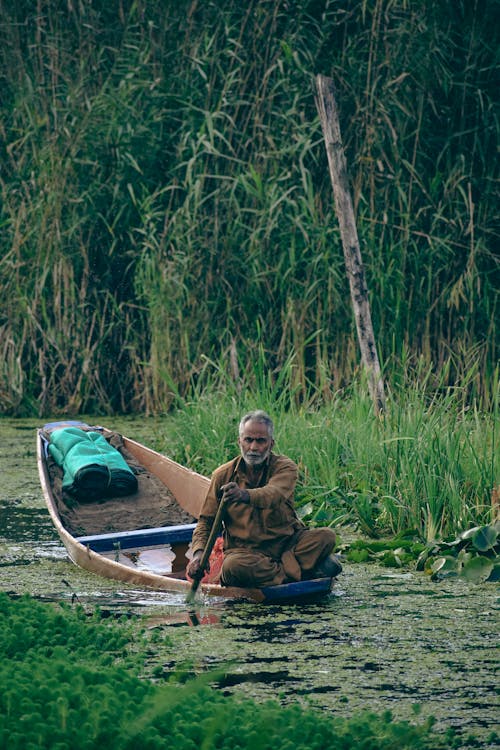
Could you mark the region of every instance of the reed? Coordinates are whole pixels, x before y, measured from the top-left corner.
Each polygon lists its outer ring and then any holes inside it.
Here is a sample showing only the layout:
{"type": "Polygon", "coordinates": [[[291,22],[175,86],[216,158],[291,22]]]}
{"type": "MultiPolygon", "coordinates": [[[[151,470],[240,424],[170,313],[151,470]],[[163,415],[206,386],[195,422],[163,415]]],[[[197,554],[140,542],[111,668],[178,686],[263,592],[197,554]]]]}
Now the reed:
{"type": "MultiPolygon", "coordinates": [[[[267,407],[276,422],[276,450],[291,456],[298,463],[300,474],[297,501],[303,515],[312,524],[344,525],[353,522],[365,533],[373,536],[402,534],[412,529],[425,542],[448,538],[470,527],[494,521],[491,498],[500,470],[499,405],[497,392],[494,410],[487,414],[468,407],[460,388],[446,389],[437,396],[434,387],[423,386],[423,373],[415,380],[409,371],[405,384],[391,394],[386,415],[382,418],[375,416],[364,384],[358,380],[352,388],[321,405],[310,402],[299,407],[274,397],[267,401],[265,392],[235,391],[229,371],[225,390],[219,370],[218,387],[204,388],[200,397],[177,410],[169,417],[158,439],[158,447],[199,472],[209,474],[220,464],[238,453],[236,442],[239,418],[249,409],[267,407]]],[[[286,393],[292,392],[293,366],[290,362],[281,377],[286,393]]]]}
{"type": "Polygon", "coordinates": [[[491,407],[498,352],[498,268],[494,250],[497,196],[495,50],[498,43],[493,0],[470,3],[349,2],[345,7],[277,2],[176,2],[64,4],[49,0],[40,6],[28,1],[0,7],[0,50],[2,75],[0,281],[4,310],[0,323],[4,356],[0,368],[3,413],[19,414],[79,410],[163,412],[188,395],[210,362],[237,354],[240,381],[256,386],[254,363],[263,357],[274,376],[293,359],[292,391],[297,404],[309,398],[312,387],[323,400],[352,382],[359,358],[321,132],[314,107],[312,81],[317,72],[332,76],[337,86],[360,239],[370,289],[373,320],[382,362],[389,380],[400,377],[406,355],[432,363],[449,386],[473,369],[468,396],[491,407]]]}

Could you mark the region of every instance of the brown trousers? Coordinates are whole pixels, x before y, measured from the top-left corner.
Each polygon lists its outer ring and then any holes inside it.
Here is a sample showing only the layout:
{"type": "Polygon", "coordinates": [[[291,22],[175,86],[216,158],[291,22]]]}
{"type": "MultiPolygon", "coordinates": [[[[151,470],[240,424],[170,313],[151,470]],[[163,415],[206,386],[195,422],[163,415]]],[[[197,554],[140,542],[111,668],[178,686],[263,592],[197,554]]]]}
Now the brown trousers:
{"type": "Polygon", "coordinates": [[[333,551],[335,545],[336,537],[334,531],[329,528],[302,529],[293,536],[290,544],[282,554],[280,559],[276,560],[263,552],[243,547],[233,548],[225,551],[221,574],[221,583],[226,586],[236,586],[250,588],[259,588],[270,585],[277,585],[309,578],[315,566],[333,551]]]}

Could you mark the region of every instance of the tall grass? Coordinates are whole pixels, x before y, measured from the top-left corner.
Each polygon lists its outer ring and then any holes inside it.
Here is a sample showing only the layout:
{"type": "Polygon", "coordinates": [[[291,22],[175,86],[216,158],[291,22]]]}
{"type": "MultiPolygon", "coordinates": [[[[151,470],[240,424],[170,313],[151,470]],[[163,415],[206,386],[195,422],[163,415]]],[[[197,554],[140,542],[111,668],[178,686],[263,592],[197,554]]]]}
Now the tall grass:
{"type": "Polygon", "coordinates": [[[235,379],[255,386],[255,362],[263,359],[277,384],[280,370],[293,359],[292,390],[298,403],[314,388],[326,399],[354,378],[359,357],[321,133],[314,105],[312,80],[317,72],[332,76],[336,83],[380,359],[390,380],[405,370],[405,358],[434,364],[436,384],[450,385],[469,374],[469,396],[490,409],[498,354],[498,260],[495,254],[497,204],[495,49],[498,45],[494,0],[443,2],[329,2],[212,1],[71,3],[26,1],[0,5],[1,154],[0,287],[2,294],[0,380],[1,411],[16,414],[62,410],[161,412],[190,393],[211,362],[232,361],[235,379]]]}
{"type": "MultiPolygon", "coordinates": [[[[246,410],[261,407],[269,410],[276,422],[276,451],[290,455],[299,464],[300,476],[297,499],[306,519],[313,524],[343,525],[350,522],[371,536],[396,534],[411,530],[427,541],[443,539],[472,526],[493,521],[492,493],[500,475],[500,406],[497,389],[494,409],[487,415],[467,406],[466,388],[452,388],[433,395],[410,372],[403,387],[391,393],[386,414],[381,418],[375,415],[364,384],[357,380],[350,389],[321,405],[311,403],[295,406],[287,396],[281,398],[270,389],[237,392],[232,386],[231,373],[226,373],[226,388],[219,370],[219,379],[173,413],[157,436],[157,446],[179,461],[202,473],[210,474],[219,464],[239,453],[236,443],[239,419],[246,410]]],[[[282,394],[293,392],[293,367],[289,365],[283,373],[282,394]]]]}

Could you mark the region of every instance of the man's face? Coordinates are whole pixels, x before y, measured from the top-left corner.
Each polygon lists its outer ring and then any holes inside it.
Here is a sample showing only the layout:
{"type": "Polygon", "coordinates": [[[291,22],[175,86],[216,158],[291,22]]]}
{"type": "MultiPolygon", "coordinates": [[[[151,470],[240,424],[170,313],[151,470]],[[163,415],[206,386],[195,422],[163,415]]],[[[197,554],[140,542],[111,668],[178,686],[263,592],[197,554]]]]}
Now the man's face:
{"type": "Polygon", "coordinates": [[[267,458],[274,444],[274,440],[269,435],[267,426],[265,423],[249,420],[245,425],[243,430],[238,439],[242,457],[247,464],[254,467],[261,465],[267,458]]]}

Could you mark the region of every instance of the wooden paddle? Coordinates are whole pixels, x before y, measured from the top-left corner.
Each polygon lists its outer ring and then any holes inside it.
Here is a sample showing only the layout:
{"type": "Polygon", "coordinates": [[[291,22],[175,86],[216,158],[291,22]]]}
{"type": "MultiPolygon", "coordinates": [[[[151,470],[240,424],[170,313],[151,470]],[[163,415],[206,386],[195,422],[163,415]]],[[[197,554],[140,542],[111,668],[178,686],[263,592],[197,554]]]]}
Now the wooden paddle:
{"type": "Polygon", "coordinates": [[[186,603],[191,604],[193,601],[204,574],[211,553],[216,540],[220,532],[222,525],[223,517],[225,506],[225,501],[223,497],[221,497],[211,530],[200,561],[200,566],[198,572],[193,578],[192,584],[186,598],[186,603]]]}

